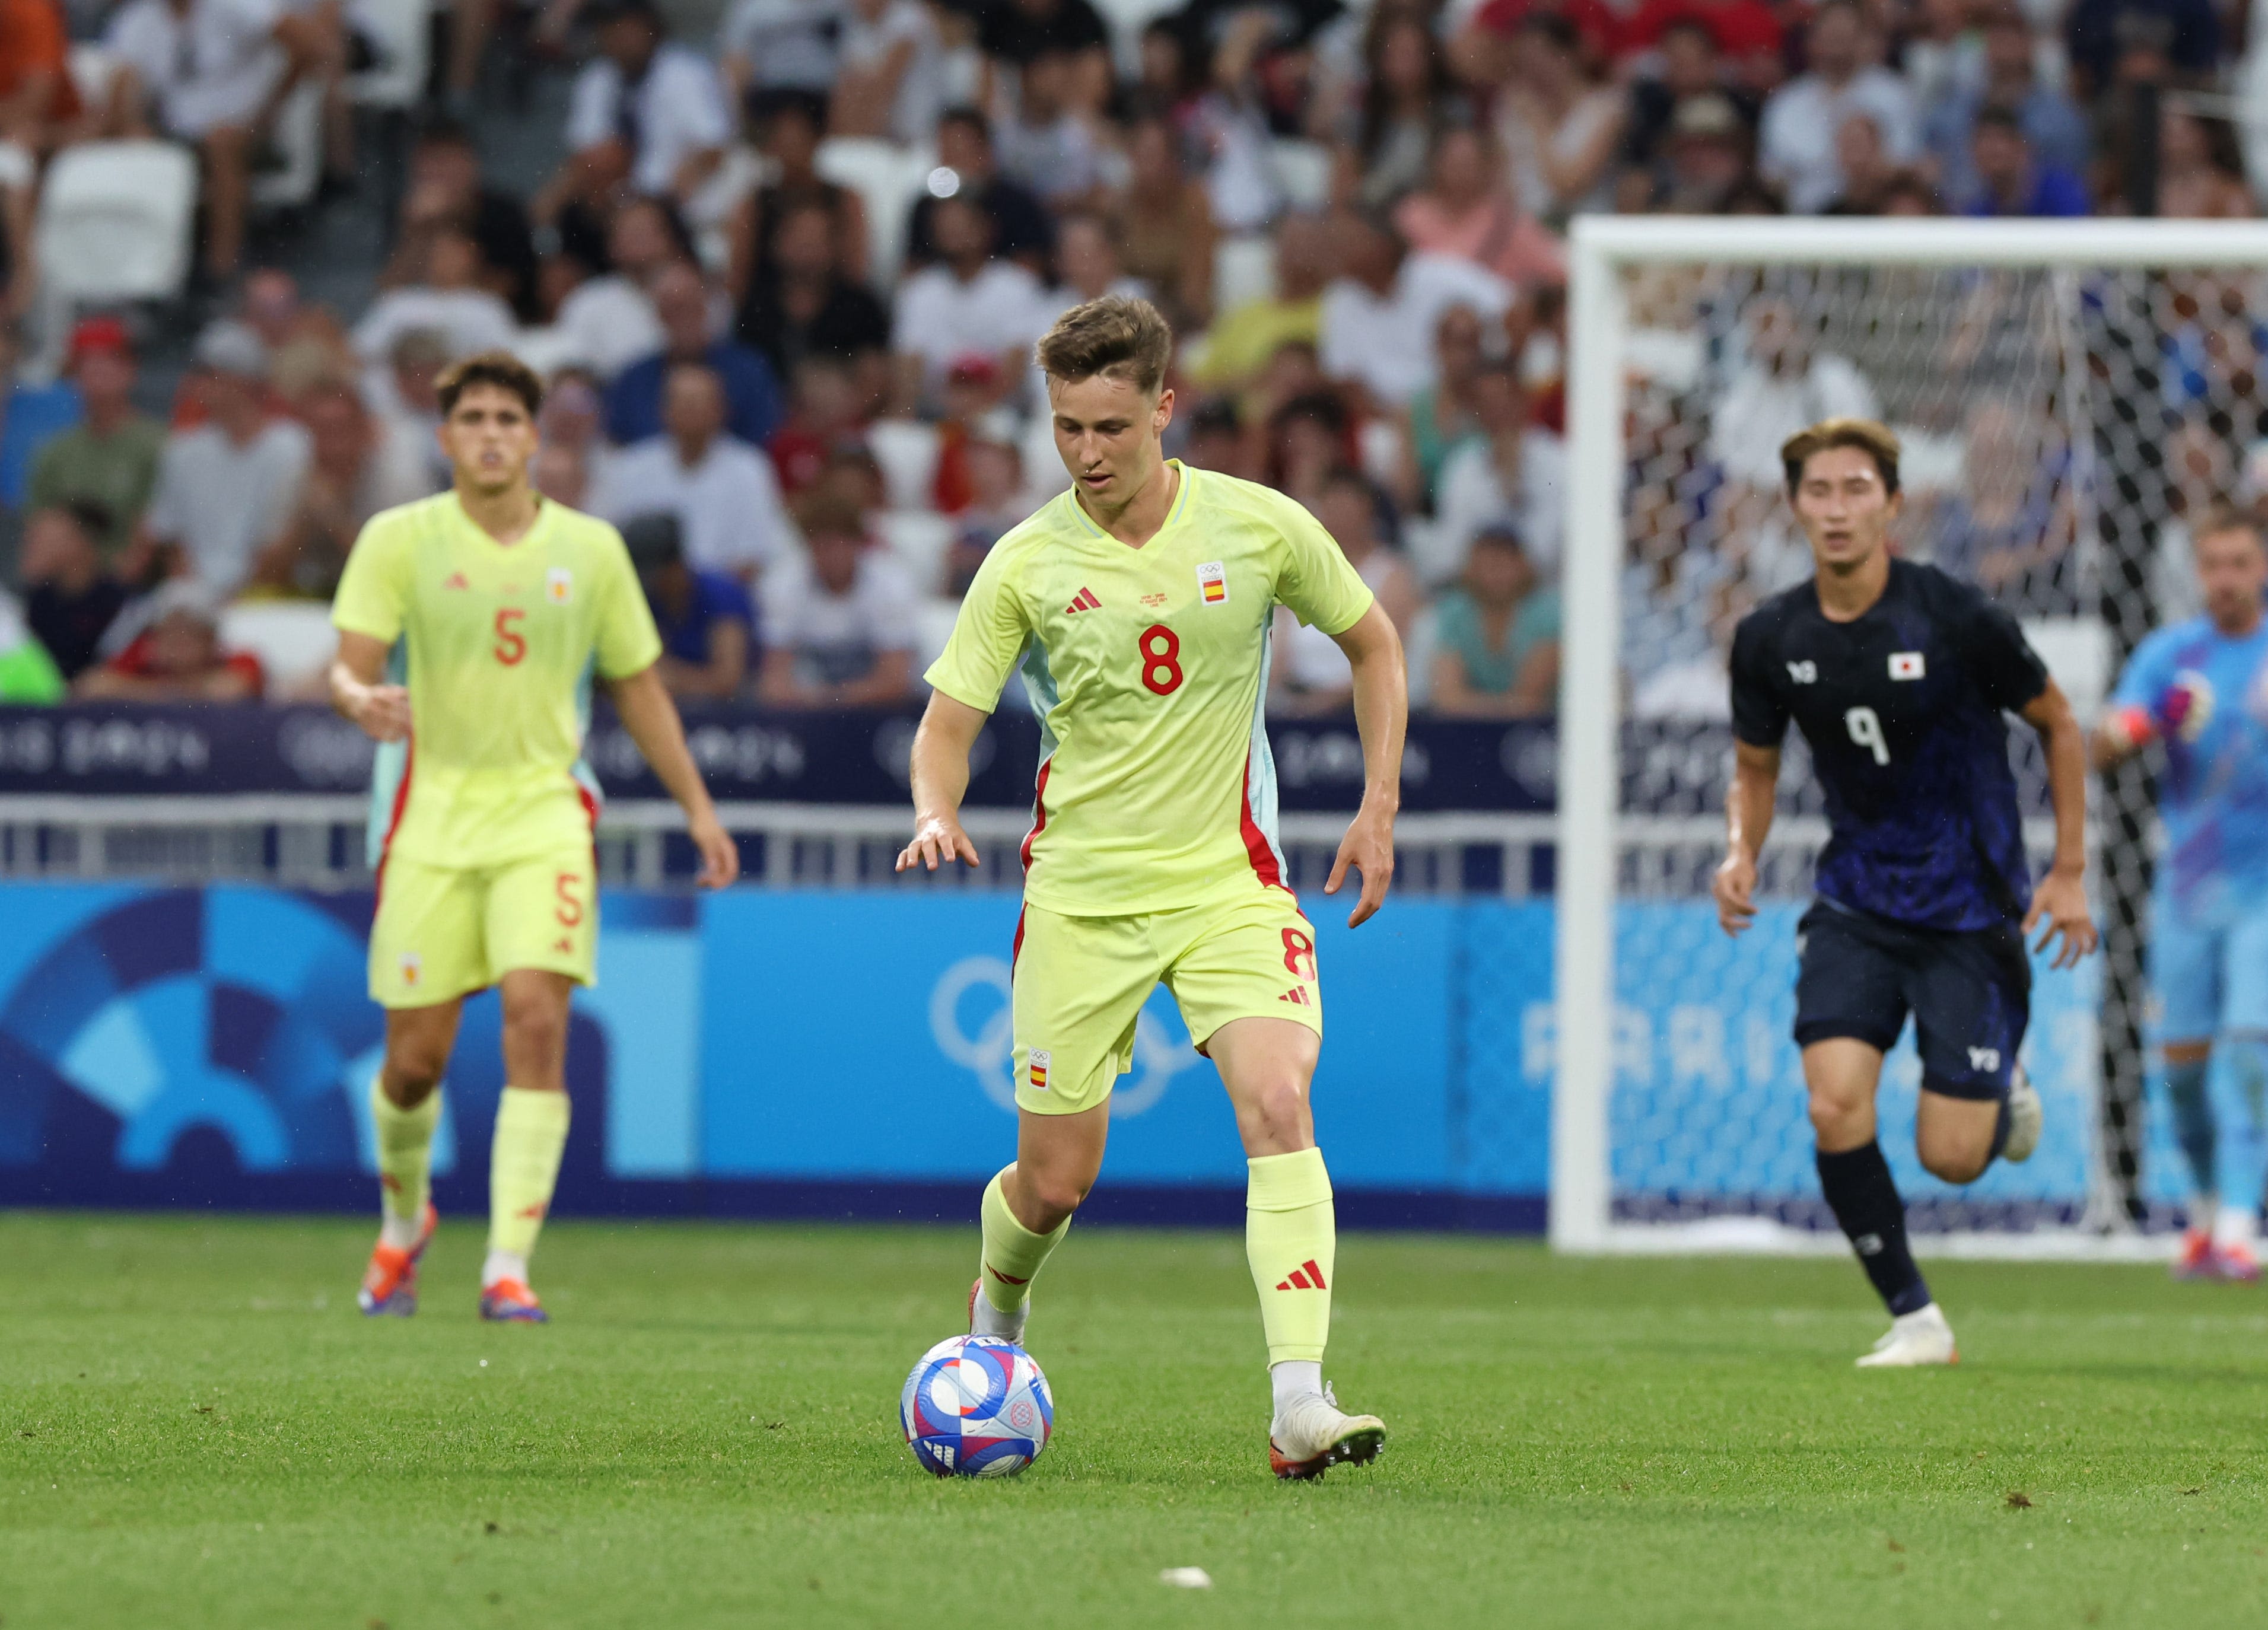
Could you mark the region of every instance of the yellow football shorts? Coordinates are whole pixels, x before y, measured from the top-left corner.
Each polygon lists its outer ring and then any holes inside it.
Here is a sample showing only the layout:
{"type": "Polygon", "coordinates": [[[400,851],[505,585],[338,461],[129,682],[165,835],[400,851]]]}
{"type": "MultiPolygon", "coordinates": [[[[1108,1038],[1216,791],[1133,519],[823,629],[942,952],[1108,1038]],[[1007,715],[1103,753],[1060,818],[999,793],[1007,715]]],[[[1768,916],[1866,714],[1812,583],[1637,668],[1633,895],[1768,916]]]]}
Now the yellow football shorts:
{"type": "Polygon", "coordinates": [[[1131,1068],[1137,1019],[1152,990],[1161,981],[1172,991],[1192,1041],[1201,1049],[1219,1027],[1235,1019],[1263,1017],[1291,1019],[1322,1033],[1322,1013],[1313,929],[1288,892],[1270,889],[1231,903],[1143,914],[1101,917],[1068,917],[1027,903],[1019,923],[1012,1007],[1017,1103],[1037,1113],[1073,1114],[1107,1101],[1117,1076],[1131,1068]]]}
{"type": "Polygon", "coordinates": [[[558,972],[585,986],[594,982],[597,907],[594,854],[586,845],[490,868],[448,868],[389,855],[382,870],[370,943],[369,983],[372,999],[388,1009],[431,1006],[496,984],[509,970],[534,969],[558,972]]]}

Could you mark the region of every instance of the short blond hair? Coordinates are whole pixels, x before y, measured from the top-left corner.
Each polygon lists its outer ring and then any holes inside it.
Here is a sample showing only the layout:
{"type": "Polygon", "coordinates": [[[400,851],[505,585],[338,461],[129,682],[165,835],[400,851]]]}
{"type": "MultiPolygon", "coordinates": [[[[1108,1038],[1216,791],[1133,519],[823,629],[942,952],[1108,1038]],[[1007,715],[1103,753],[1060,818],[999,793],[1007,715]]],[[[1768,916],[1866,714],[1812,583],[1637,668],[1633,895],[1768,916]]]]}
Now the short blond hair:
{"type": "Polygon", "coordinates": [[[1172,357],[1173,333],[1164,316],[1147,300],[1120,296],[1106,296],[1080,305],[1064,313],[1036,345],[1038,365],[1050,377],[1069,382],[1101,375],[1126,380],[1145,394],[1160,390],[1172,357]]]}
{"type": "Polygon", "coordinates": [[[1779,451],[1791,497],[1800,487],[1805,466],[1809,459],[1826,451],[1853,447],[1872,456],[1889,495],[1898,493],[1901,444],[1894,432],[1879,422],[1854,417],[1833,417],[1817,422],[1787,438],[1779,451]]]}

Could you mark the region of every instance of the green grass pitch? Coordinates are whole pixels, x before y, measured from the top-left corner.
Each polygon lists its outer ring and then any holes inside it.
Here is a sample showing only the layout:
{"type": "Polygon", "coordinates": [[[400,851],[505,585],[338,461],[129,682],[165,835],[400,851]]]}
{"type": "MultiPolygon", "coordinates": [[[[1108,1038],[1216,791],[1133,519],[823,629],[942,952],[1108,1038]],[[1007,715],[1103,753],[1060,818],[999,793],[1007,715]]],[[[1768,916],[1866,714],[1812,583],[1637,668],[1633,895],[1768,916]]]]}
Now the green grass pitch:
{"type": "Polygon", "coordinates": [[[557,1324],[485,1328],[473,1316],[478,1230],[448,1225],[427,1259],[424,1311],[411,1321],[364,1321],[351,1304],[369,1228],[339,1220],[0,1215],[0,1626],[1066,1626],[2186,1625],[2257,1622],[2268,1612],[2268,1509],[2263,1481],[2268,1306],[2257,1289],[2175,1286],[2147,1268],[1935,1265],[1931,1275],[1962,1338],[1955,1371],[1862,1375],[1850,1365],[1883,1321],[1845,1261],[1557,1261],[1533,1245],[1370,1236],[1343,1241],[1332,1374],[1348,1404],[1384,1414],[1392,1433],[1382,1461],[1309,1487],[1278,1486],[1264,1470],[1265,1377],[1241,1241],[1232,1235],[1077,1230],[1042,1281],[1033,1342],[1058,1395],[1057,1437],[1032,1473],[1005,1483],[933,1482],[898,1439],[895,1395],[915,1355],[958,1327],[975,1245],[969,1230],[559,1223],[547,1231],[538,1276],[557,1324]],[[1161,1569],[1205,1568],[1211,1590],[1168,1588],[1161,1569]]]}

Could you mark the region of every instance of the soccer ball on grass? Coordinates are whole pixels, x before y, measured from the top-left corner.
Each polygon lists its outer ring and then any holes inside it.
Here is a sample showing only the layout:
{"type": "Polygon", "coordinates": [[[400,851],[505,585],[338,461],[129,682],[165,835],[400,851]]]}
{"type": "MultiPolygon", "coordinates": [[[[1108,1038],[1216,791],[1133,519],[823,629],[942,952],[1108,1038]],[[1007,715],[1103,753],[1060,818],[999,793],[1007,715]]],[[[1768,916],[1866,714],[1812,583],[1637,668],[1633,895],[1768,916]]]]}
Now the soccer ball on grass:
{"type": "Polygon", "coordinates": [[[932,1346],[916,1363],[901,1392],[901,1420],[907,1442],[919,1465],[938,1476],[999,1477],[1018,1474],[1035,1460],[1046,1446],[1052,1427],[1053,1401],[1047,1380],[1031,1356],[1014,1342],[993,1337],[956,1336],[932,1346]]]}

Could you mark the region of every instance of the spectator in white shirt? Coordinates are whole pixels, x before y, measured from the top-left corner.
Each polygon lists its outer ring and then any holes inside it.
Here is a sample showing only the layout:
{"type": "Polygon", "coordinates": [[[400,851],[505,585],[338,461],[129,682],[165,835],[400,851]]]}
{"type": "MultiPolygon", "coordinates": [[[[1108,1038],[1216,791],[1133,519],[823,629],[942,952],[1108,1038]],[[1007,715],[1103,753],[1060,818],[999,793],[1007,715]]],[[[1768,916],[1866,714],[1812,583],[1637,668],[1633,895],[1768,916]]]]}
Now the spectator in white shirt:
{"type": "Polygon", "coordinates": [[[248,198],[251,153],[257,135],[268,128],[284,98],[313,61],[316,42],[309,22],[276,0],[131,0],[112,20],[104,42],[122,70],[114,89],[123,135],[162,134],[197,148],[202,165],[206,231],[203,266],[215,280],[233,276],[240,260],[248,198]]]}
{"type": "Polygon", "coordinates": [[[519,330],[510,308],[500,297],[482,285],[483,261],[477,242],[463,226],[450,224],[430,232],[420,275],[415,283],[382,292],[353,330],[355,349],[368,363],[383,364],[399,337],[412,331],[431,331],[446,336],[453,357],[495,349],[510,349],[519,330]]]}
{"type": "Polygon", "coordinates": [[[1469,388],[1472,412],[1480,433],[1461,443],[1443,463],[1432,544],[1417,563],[1422,578],[1438,587],[1463,573],[1473,539],[1492,523],[1509,523],[1520,536],[1531,565],[1546,583],[1555,579],[1562,550],[1566,484],[1565,452],[1559,437],[1534,422],[1515,363],[1506,360],[1486,363],[1475,374],[1469,388]]]}
{"type": "Polygon", "coordinates": [[[1790,210],[1815,214],[1836,200],[1846,185],[1837,154],[1837,134],[1852,114],[1866,115],[1874,125],[1885,160],[1891,165],[1911,165],[1920,156],[1920,120],[1911,92],[1903,77],[1881,67],[1864,64],[1861,55],[1865,25],[1854,0],[1828,0],[1815,13],[1804,40],[1808,70],[1778,88],[1764,104],[1757,165],[1764,177],[1784,188],[1790,210]]]}
{"type": "Polygon", "coordinates": [[[922,0],[849,0],[849,11],[841,42],[841,69],[835,87],[828,128],[836,135],[884,136],[907,143],[932,140],[946,101],[945,57],[934,20],[922,0]]]}
{"type": "Polygon", "coordinates": [[[809,554],[794,556],[764,587],[763,621],[767,646],[759,684],[760,699],[775,707],[814,709],[884,705],[904,699],[911,690],[918,598],[901,567],[884,551],[868,547],[860,517],[848,506],[815,505],[807,520],[809,554]]]}
{"type": "Polygon", "coordinates": [[[769,460],[763,454],[723,433],[728,408],[723,386],[714,370],[700,363],[679,363],[671,367],[663,397],[666,433],[623,450],[610,460],[593,495],[593,510],[618,524],[642,514],[671,513],[680,520],[688,557],[696,567],[728,573],[748,584],[790,552],[796,539],[769,460]]]}
{"type": "Polygon", "coordinates": [[[993,225],[990,215],[963,195],[940,200],[932,217],[941,260],[906,280],[899,290],[893,339],[900,410],[908,414],[935,406],[954,363],[974,354],[1000,367],[1012,395],[1019,393],[1031,368],[1030,350],[1053,314],[1045,292],[1030,272],[1019,265],[992,258],[993,225]]]}
{"type": "Polygon", "coordinates": [[[268,349],[250,328],[233,322],[213,326],[198,341],[195,359],[202,372],[206,423],[170,435],[160,459],[155,489],[122,576],[138,579],[154,559],[166,574],[192,576],[225,598],[243,584],[258,554],[277,540],[291,516],[312,458],[308,431],[291,420],[269,420],[264,411],[268,349]]]}
{"type": "Polygon", "coordinates": [[[1504,280],[1464,259],[1430,253],[1409,254],[1389,222],[1355,210],[1343,210],[1331,224],[1341,255],[1341,274],[1325,289],[1321,307],[1320,357],[1324,372],[1335,381],[1361,388],[1375,411],[1397,411],[1435,378],[1434,334],[1440,315],[1453,305],[1468,305],[1487,320],[1500,317],[1511,303],[1513,290],[1504,280]]]}
{"type": "Polygon", "coordinates": [[[847,11],[847,0],[736,0],[724,18],[718,42],[725,79],[736,106],[744,102],[749,92],[793,92],[824,99],[836,82],[847,11]]]}
{"type": "Polygon", "coordinates": [[[591,368],[604,383],[632,362],[662,349],[666,335],[648,290],[660,273],[688,258],[665,206],[652,198],[631,198],[617,207],[608,225],[608,271],[578,284],[561,302],[554,322],[567,356],[591,368]]]}
{"type": "MultiPolygon", "coordinates": [[[[595,18],[600,56],[582,70],[574,84],[566,132],[570,167],[620,177],[637,193],[688,201],[715,171],[734,129],[718,70],[709,59],[693,48],[666,40],[663,22],[648,0],[609,0],[595,18]]],[[[573,189],[587,196],[593,189],[580,185],[573,189]]]]}

